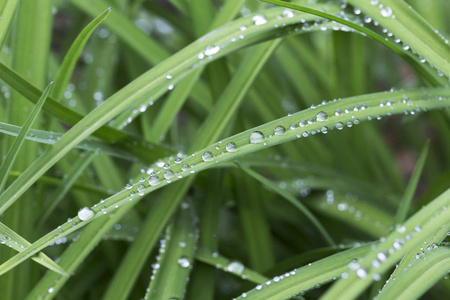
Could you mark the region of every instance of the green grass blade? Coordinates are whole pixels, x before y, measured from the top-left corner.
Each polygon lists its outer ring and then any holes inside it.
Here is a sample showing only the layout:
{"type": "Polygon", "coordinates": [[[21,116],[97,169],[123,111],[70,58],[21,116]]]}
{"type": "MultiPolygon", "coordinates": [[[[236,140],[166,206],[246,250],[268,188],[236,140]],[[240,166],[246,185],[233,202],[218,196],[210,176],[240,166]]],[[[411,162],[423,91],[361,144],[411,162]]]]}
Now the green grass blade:
{"type": "Polygon", "coordinates": [[[0,167],[0,193],[2,193],[14,162],[25,140],[29,130],[31,126],[36,119],[48,96],[53,86],[54,82],[50,82],[47,86],[43,93],[30,114],[22,128],[13,144],[9,150],[6,157],[3,161],[0,167]]]}
{"type": "Polygon", "coordinates": [[[102,23],[111,12],[111,8],[110,7],[92,21],[82,30],[73,43],[66,55],[63,61],[56,77],[56,82],[55,87],[52,93],[52,96],[57,99],[61,98],[68,83],[76,63],[87,41],[91,35],[94,30],[102,23]]]}
{"type": "Polygon", "coordinates": [[[19,2],[19,0],[7,0],[0,4],[0,17],[1,15],[0,22],[0,51],[2,48],[10,28],[15,12],[19,2]]]}
{"type": "Polygon", "coordinates": [[[413,199],[415,191],[424,167],[428,152],[429,147],[429,143],[428,141],[422,150],[419,157],[409,182],[399,206],[394,219],[395,224],[401,224],[407,217],[408,212],[411,206],[411,203],[413,199]]]}
{"type": "Polygon", "coordinates": [[[394,280],[388,282],[376,299],[379,300],[395,299],[402,300],[419,299],[423,294],[445,276],[447,275],[450,268],[450,248],[444,246],[436,247],[437,248],[428,251],[418,259],[414,260],[407,268],[396,276],[394,280]]]}
{"type": "Polygon", "coordinates": [[[197,227],[192,203],[186,202],[180,208],[173,221],[168,227],[164,239],[165,241],[161,243],[159,257],[157,260],[158,267],[156,267],[146,294],[144,298],[153,299],[158,299],[183,298],[185,291],[193,265],[197,245],[198,237],[197,227]]]}
{"type": "Polygon", "coordinates": [[[267,276],[262,275],[256,271],[244,266],[242,263],[229,259],[221,255],[216,252],[212,252],[204,249],[199,249],[196,254],[195,258],[197,260],[219,269],[223,270],[225,272],[230,273],[244,279],[257,284],[261,284],[265,282],[270,278],[265,277],[267,276]]]}
{"type": "Polygon", "coordinates": [[[436,68],[448,77],[450,77],[450,51],[449,40],[445,38],[423,18],[409,5],[405,1],[401,0],[393,2],[391,1],[380,1],[379,5],[371,5],[368,1],[354,0],[349,0],[348,3],[356,6],[394,34],[412,49],[427,60],[436,68]]]}
{"type": "Polygon", "coordinates": [[[242,294],[238,299],[265,299],[269,300],[282,299],[287,299],[293,296],[306,291],[324,283],[335,280],[347,269],[347,265],[356,257],[360,257],[367,254],[372,246],[368,244],[341,252],[289,272],[281,274],[249,291],[242,294]]]}
{"type": "Polygon", "coordinates": [[[308,208],[304,205],[290,193],[280,188],[261,175],[251,169],[240,163],[236,164],[245,172],[257,180],[261,183],[265,185],[288,201],[293,205],[306,216],[306,217],[320,233],[326,242],[331,246],[335,245],[333,240],[327,231],[320,222],[308,208]]]}
{"type": "MultiPolygon", "coordinates": [[[[314,8],[307,7],[296,4],[285,2],[277,0],[261,0],[264,2],[270,3],[305,12],[322,17],[329,19],[347,26],[356,30],[368,36],[373,38],[393,51],[405,59],[415,69],[430,82],[434,84],[434,85],[438,85],[438,80],[434,76],[434,74],[430,74],[428,70],[422,65],[418,62],[418,58],[416,58],[410,53],[405,51],[393,43],[379,35],[371,30],[359,25],[355,23],[333,15],[326,12],[321,11],[314,8]]],[[[370,6],[367,2],[364,6],[370,6]]]]}
{"type": "Polygon", "coordinates": [[[38,227],[41,227],[47,219],[53,212],[56,207],[63,199],[72,187],[75,182],[78,178],[85,170],[92,161],[95,155],[94,153],[90,153],[86,155],[82,154],[71,166],[72,168],[64,179],[59,188],[55,190],[51,201],[48,205],[44,210],[44,213],[40,216],[39,220],[38,227]]]}
{"type": "Polygon", "coordinates": [[[450,203],[450,190],[448,190],[433,200],[430,204],[423,208],[406,221],[403,225],[397,228],[378,244],[376,249],[363,258],[355,265],[349,266],[349,270],[344,277],[329,289],[323,297],[324,300],[333,299],[356,299],[372,282],[380,279],[380,275],[388,270],[411,250],[423,244],[426,240],[430,239],[440,230],[443,225],[447,224],[450,217],[450,210],[443,210],[442,207],[447,207],[450,203]]]}
{"type": "MultiPolygon", "coordinates": [[[[137,161],[140,159],[131,153],[125,150],[112,146],[104,141],[96,140],[91,138],[87,138],[87,139],[75,146],[75,148],[85,150],[90,152],[94,152],[120,158],[127,160],[133,161],[137,161]]],[[[29,133],[26,137],[27,140],[45,144],[52,145],[64,135],[59,133],[41,130],[37,130],[29,129],[29,133]]],[[[13,136],[18,136],[22,128],[11,124],[0,122],[0,132],[13,136]]]]}
{"type": "MultiPolygon", "coordinates": [[[[0,221],[0,236],[1,234],[0,240],[1,244],[4,244],[10,247],[19,252],[23,252],[25,248],[27,248],[30,244],[28,241],[2,223],[0,221]]],[[[31,259],[49,269],[63,276],[67,276],[66,272],[57,264],[53,260],[43,253],[39,252],[34,256],[31,259]]]]}
{"type": "MultiPolygon", "coordinates": [[[[405,110],[409,111],[416,106],[426,110],[449,107],[450,103],[450,91],[446,89],[428,89],[428,97],[423,89],[406,91],[396,91],[388,93],[378,93],[348,98],[337,101],[332,101],[262,125],[225,139],[209,146],[183,159],[178,163],[166,162],[170,165],[170,172],[177,175],[168,182],[160,178],[168,171],[162,167],[152,166],[153,172],[160,173],[143,179],[150,180],[151,184],[144,181],[145,185],[137,181],[131,187],[116,194],[107,199],[101,207],[95,206],[91,208],[95,214],[91,219],[84,221],[76,218],[71,222],[61,225],[61,231],[55,230],[42,237],[31,246],[27,255],[21,257],[15,256],[0,266],[0,274],[8,270],[26,259],[33,254],[64,235],[84,226],[94,219],[127,203],[132,199],[136,200],[147,194],[168,184],[189,176],[195,173],[214,166],[219,162],[223,162],[233,160],[241,156],[276,145],[314,134],[327,132],[338,124],[338,127],[350,121],[352,126],[364,120],[395,114],[403,114],[405,110]],[[310,118],[316,119],[313,123],[287,130],[282,135],[274,135],[274,131],[279,125],[287,129],[293,123],[297,124],[302,123],[310,118]],[[365,109],[336,115],[335,110],[342,111],[347,107],[356,105],[365,109]],[[315,118],[320,112],[319,121],[315,118]],[[385,105],[387,100],[391,101],[389,105],[385,105]],[[403,101],[405,96],[408,97],[408,101],[403,101]],[[329,118],[324,118],[323,111],[329,118]],[[136,196],[137,192],[144,195],[136,196]],[[232,151],[225,150],[226,146],[232,151]],[[384,102],[381,107],[379,101],[384,102]],[[131,190],[135,194],[130,196],[131,190]],[[250,143],[250,137],[254,142],[250,143]],[[261,132],[255,135],[254,132],[261,132]]],[[[13,201],[9,197],[5,197],[6,189],[3,203],[10,205],[13,201]]],[[[36,179],[41,175],[37,172],[36,179]]]]}

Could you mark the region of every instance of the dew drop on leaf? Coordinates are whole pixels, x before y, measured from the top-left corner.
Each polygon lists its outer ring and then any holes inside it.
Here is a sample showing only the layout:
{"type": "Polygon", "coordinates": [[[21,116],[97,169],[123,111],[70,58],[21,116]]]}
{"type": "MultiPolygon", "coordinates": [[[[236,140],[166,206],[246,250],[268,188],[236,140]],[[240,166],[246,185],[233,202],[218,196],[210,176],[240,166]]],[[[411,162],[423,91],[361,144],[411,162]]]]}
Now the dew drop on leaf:
{"type": "Polygon", "coordinates": [[[317,121],[323,121],[327,120],[328,116],[325,112],[321,111],[322,112],[319,112],[316,116],[317,121]]]}
{"type": "Polygon", "coordinates": [[[188,258],[184,257],[180,257],[177,261],[178,265],[182,268],[186,268],[190,267],[191,264],[190,263],[188,258]]]}
{"type": "Polygon", "coordinates": [[[255,131],[251,133],[250,138],[250,143],[259,143],[263,142],[264,138],[264,136],[262,132],[258,131],[255,131]]]}
{"type": "Polygon", "coordinates": [[[238,274],[242,274],[242,273],[244,270],[244,265],[242,263],[235,261],[233,261],[229,263],[226,268],[228,270],[226,271],[232,272],[238,274]]]}
{"type": "Polygon", "coordinates": [[[266,23],[267,23],[267,19],[264,16],[260,15],[256,15],[252,17],[252,22],[253,20],[254,25],[259,26],[257,25],[262,25],[266,23]]]}
{"type": "Polygon", "coordinates": [[[388,17],[392,16],[392,9],[389,7],[383,7],[380,12],[382,13],[380,14],[384,17],[388,17]]]}
{"type": "Polygon", "coordinates": [[[84,221],[88,220],[92,218],[94,214],[94,211],[87,207],[84,207],[78,211],[78,216],[80,219],[80,220],[84,221]]]}
{"type": "Polygon", "coordinates": [[[231,142],[230,142],[226,145],[226,149],[228,152],[232,152],[237,151],[237,147],[235,143],[231,142]]]}
{"type": "Polygon", "coordinates": [[[285,133],[285,128],[282,126],[277,126],[275,129],[274,134],[277,135],[281,135],[285,133]]]}
{"type": "Polygon", "coordinates": [[[207,151],[208,152],[204,152],[202,156],[203,161],[211,161],[213,158],[213,156],[211,152],[207,151]]]}

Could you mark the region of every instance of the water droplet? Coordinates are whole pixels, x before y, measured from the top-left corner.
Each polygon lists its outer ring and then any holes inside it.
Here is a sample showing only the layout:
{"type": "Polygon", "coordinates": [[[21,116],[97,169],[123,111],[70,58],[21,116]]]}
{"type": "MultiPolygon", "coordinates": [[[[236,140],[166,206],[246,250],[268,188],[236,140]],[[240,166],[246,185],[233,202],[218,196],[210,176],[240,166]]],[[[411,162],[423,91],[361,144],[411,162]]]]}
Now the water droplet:
{"type": "Polygon", "coordinates": [[[359,278],[363,279],[367,278],[367,271],[363,268],[361,268],[357,270],[356,273],[359,278]]]}
{"type": "Polygon", "coordinates": [[[164,173],[164,177],[167,179],[172,179],[170,178],[174,177],[174,173],[170,171],[167,171],[164,173]]]}
{"type": "Polygon", "coordinates": [[[172,78],[172,74],[168,73],[166,76],[166,79],[171,79],[172,78]]]}
{"type": "Polygon", "coordinates": [[[258,131],[255,131],[251,133],[250,138],[250,143],[260,143],[264,141],[264,136],[262,132],[258,131]]]}
{"type": "Polygon", "coordinates": [[[125,190],[126,188],[127,190],[132,188],[132,185],[128,184],[125,186],[125,190]]]}
{"type": "Polygon", "coordinates": [[[174,86],[175,85],[171,84],[168,86],[168,90],[173,90],[174,86]]]}
{"type": "Polygon", "coordinates": [[[151,186],[155,186],[159,184],[160,183],[160,179],[156,176],[151,176],[148,181],[148,182],[151,186]]]}
{"type": "Polygon", "coordinates": [[[94,215],[94,211],[87,207],[84,207],[78,211],[78,217],[83,221],[85,221],[91,219],[94,215]]]}
{"type": "Polygon", "coordinates": [[[219,52],[220,51],[220,47],[218,46],[210,46],[206,47],[206,48],[204,52],[205,55],[210,56],[211,56],[219,52]]]}
{"type": "Polygon", "coordinates": [[[260,15],[256,15],[252,17],[252,22],[253,20],[254,25],[259,26],[257,25],[262,25],[266,23],[267,23],[267,19],[264,16],[260,15]]]}
{"type": "Polygon", "coordinates": [[[382,262],[386,261],[387,257],[385,253],[383,252],[379,252],[377,255],[378,260],[382,262]]]}
{"type": "Polygon", "coordinates": [[[210,161],[214,158],[211,152],[207,151],[208,152],[204,152],[202,156],[203,161],[210,161]]]}
{"type": "Polygon", "coordinates": [[[388,17],[392,16],[392,10],[391,8],[387,6],[388,7],[383,7],[380,12],[382,13],[380,14],[384,17],[388,17]]]}
{"type": "Polygon", "coordinates": [[[189,167],[187,164],[183,164],[181,169],[183,170],[181,171],[186,171],[190,168],[189,167]]]}
{"type": "Polygon", "coordinates": [[[277,126],[275,129],[274,134],[277,135],[281,135],[285,133],[285,128],[282,126],[277,126]]]}
{"type": "Polygon", "coordinates": [[[48,290],[48,293],[53,293],[54,289],[54,287],[50,287],[48,290]]]}
{"type": "Polygon", "coordinates": [[[189,259],[185,257],[180,257],[177,261],[177,262],[181,268],[186,268],[190,267],[191,264],[190,263],[189,259]]]}
{"type": "Polygon", "coordinates": [[[336,126],[335,124],[336,129],[341,130],[344,128],[344,124],[342,122],[338,122],[337,124],[336,122],[336,126]]]}
{"type": "Polygon", "coordinates": [[[244,270],[244,265],[242,263],[235,261],[229,263],[226,269],[230,272],[236,273],[241,275],[244,270]]]}
{"type": "Polygon", "coordinates": [[[235,143],[231,142],[230,142],[226,145],[226,149],[228,152],[232,152],[237,151],[237,147],[235,143]]]}
{"type": "Polygon", "coordinates": [[[283,12],[283,16],[287,18],[290,18],[294,17],[294,14],[292,10],[288,9],[284,9],[283,12]]]}

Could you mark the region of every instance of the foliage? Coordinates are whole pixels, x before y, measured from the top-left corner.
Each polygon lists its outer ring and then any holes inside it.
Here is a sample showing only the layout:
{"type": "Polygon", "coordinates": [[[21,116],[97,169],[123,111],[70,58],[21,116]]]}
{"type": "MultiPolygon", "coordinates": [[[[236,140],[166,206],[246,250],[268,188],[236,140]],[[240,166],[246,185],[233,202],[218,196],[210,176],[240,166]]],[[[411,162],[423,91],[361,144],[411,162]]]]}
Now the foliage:
{"type": "Polygon", "coordinates": [[[450,5],[447,1],[389,0],[301,0],[288,2],[275,0],[182,1],[100,0],[8,0],[0,3],[0,120],[2,163],[0,167],[0,299],[361,299],[441,299],[450,293],[449,273],[450,189],[450,50],[446,18],[450,5]]]}

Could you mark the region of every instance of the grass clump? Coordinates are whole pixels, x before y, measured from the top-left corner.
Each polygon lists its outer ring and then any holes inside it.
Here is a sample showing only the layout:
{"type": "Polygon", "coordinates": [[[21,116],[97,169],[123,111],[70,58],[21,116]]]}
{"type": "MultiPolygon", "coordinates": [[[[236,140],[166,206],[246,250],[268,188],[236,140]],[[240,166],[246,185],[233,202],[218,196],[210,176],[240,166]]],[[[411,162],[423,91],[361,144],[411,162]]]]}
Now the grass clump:
{"type": "Polygon", "coordinates": [[[0,299],[335,299],[439,299],[450,294],[448,234],[450,227],[449,153],[450,51],[445,11],[450,5],[443,1],[361,1],[193,1],[133,1],[119,0],[21,1],[9,0],[0,5],[0,81],[1,89],[0,120],[2,163],[0,170],[0,299]]]}

